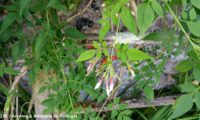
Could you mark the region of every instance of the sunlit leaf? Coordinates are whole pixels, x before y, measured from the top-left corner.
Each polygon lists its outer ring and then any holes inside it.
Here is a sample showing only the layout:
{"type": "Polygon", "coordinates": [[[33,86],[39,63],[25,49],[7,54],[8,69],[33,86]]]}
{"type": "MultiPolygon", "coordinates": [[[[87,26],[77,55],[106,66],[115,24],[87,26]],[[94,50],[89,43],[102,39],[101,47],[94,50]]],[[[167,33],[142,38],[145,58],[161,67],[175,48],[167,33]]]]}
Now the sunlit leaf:
{"type": "Polygon", "coordinates": [[[99,39],[102,40],[103,40],[108,31],[109,31],[110,27],[110,21],[109,20],[105,21],[105,23],[104,24],[103,22],[99,33],[99,39]]]}
{"type": "Polygon", "coordinates": [[[137,21],[138,27],[141,33],[145,33],[152,24],[152,23],[154,19],[154,13],[151,7],[148,3],[143,3],[139,4],[139,5],[137,9],[137,21]]]}
{"type": "Polygon", "coordinates": [[[197,8],[200,9],[200,1],[198,0],[190,0],[192,4],[193,5],[197,8]]]}
{"type": "Polygon", "coordinates": [[[136,23],[134,18],[132,14],[131,13],[131,12],[128,8],[124,7],[123,7],[120,14],[120,17],[125,27],[131,32],[135,34],[137,34],[136,23]]]}
{"type": "Polygon", "coordinates": [[[154,33],[149,33],[148,35],[143,38],[143,40],[150,40],[157,41],[161,41],[164,35],[164,33],[160,32],[152,32],[154,33]]]}
{"type": "Polygon", "coordinates": [[[200,21],[196,22],[187,22],[188,27],[191,33],[199,37],[200,37],[200,31],[199,33],[200,25],[200,21]]]}
{"type": "Polygon", "coordinates": [[[193,20],[197,17],[197,16],[196,12],[194,8],[193,7],[190,11],[190,19],[193,20]]]}
{"type": "Polygon", "coordinates": [[[133,48],[132,48],[128,50],[127,53],[128,58],[131,60],[137,61],[138,60],[144,60],[152,58],[147,54],[137,49],[133,48]]]}
{"type": "Polygon", "coordinates": [[[96,52],[96,50],[88,50],[84,52],[83,52],[79,57],[77,61],[77,62],[89,60],[89,59],[93,58],[96,52]]]}
{"type": "Polygon", "coordinates": [[[151,3],[153,9],[159,16],[163,17],[164,15],[163,14],[163,10],[160,4],[158,4],[160,3],[156,1],[158,0],[152,0],[151,3]]]}

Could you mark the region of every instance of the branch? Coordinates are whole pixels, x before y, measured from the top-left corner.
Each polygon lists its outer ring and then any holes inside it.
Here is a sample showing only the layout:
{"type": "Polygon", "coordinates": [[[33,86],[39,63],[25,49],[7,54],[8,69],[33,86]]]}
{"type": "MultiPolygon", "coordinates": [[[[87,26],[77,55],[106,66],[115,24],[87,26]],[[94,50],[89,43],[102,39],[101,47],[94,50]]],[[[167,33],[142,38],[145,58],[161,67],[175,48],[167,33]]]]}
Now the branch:
{"type": "MultiPolygon", "coordinates": [[[[141,108],[151,107],[156,106],[154,107],[159,106],[173,105],[177,97],[179,97],[179,95],[175,95],[171,96],[167,96],[161,97],[156,98],[150,102],[146,103],[144,99],[136,100],[137,99],[129,100],[122,102],[123,103],[128,104],[126,108],[126,109],[141,108]]],[[[112,109],[105,108],[105,106],[102,110],[100,107],[93,108],[88,112],[99,112],[99,111],[103,112],[107,112],[120,109],[118,106],[119,105],[114,105],[112,109]]],[[[83,114],[88,110],[83,110],[85,111],[78,112],[77,114],[83,114]]]]}
{"type": "Polygon", "coordinates": [[[67,21],[68,22],[72,21],[73,19],[79,16],[85,12],[89,7],[93,1],[94,0],[90,0],[84,9],[79,12],[76,14],[70,17],[67,21]]]}
{"type": "Polygon", "coordinates": [[[23,66],[20,71],[19,75],[17,75],[14,79],[14,81],[11,88],[10,92],[11,92],[15,89],[22,77],[24,77],[26,75],[28,68],[27,66],[23,66]]]}

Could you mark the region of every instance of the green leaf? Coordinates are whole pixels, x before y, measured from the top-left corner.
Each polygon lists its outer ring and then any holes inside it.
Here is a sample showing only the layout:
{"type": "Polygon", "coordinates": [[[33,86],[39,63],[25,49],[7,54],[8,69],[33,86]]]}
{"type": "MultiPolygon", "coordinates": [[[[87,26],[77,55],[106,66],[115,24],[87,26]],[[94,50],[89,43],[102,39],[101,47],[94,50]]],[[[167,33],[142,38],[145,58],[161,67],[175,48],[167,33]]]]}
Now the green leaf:
{"type": "Polygon", "coordinates": [[[200,9],[200,1],[198,0],[191,0],[191,2],[196,8],[200,9]]]}
{"type": "Polygon", "coordinates": [[[124,25],[128,30],[136,35],[137,34],[137,30],[136,26],[135,22],[136,23],[134,18],[132,14],[131,13],[131,12],[128,8],[124,7],[123,7],[120,14],[120,17],[124,25]]]}
{"type": "Polygon", "coordinates": [[[143,38],[143,40],[150,40],[157,41],[161,41],[164,35],[164,33],[160,32],[152,32],[154,33],[149,33],[148,35],[143,38]]]}
{"type": "Polygon", "coordinates": [[[169,111],[170,108],[171,110],[171,106],[164,106],[162,107],[157,111],[155,113],[151,118],[150,120],[161,120],[165,117],[168,112],[165,111],[169,111]]]}
{"type": "Polygon", "coordinates": [[[103,23],[102,24],[99,34],[99,40],[103,40],[108,31],[109,31],[110,27],[110,22],[111,21],[107,20],[103,23]]]}
{"type": "Polygon", "coordinates": [[[193,100],[191,95],[189,94],[185,94],[187,95],[183,95],[179,97],[176,101],[174,106],[174,110],[171,116],[169,117],[172,119],[179,117],[187,112],[192,108],[193,104],[193,100]]]}
{"type": "Polygon", "coordinates": [[[40,58],[39,57],[41,54],[42,50],[46,43],[47,42],[45,38],[44,34],[41,33],[37,38],[36,41],[35,46],[35,50],[36,58],[40,58]]]}
{"type": "Polygon", "coordinates": [[[0,83],[0,92],[7,96],[9,92],[9,90],[7,86],[6,86],[2,83],[0,83]]]}
{"type": "Polygon", "coordinates": [[[97,59],[101,59],[102,55],[102,51],[100,50],[98,50],[96,55],[97,59]]]}
{"type": "Polygon", "coordinates": [[[57,107],[58,101],[57,100],[53,98],[48,98],[50,99],[47,99],[41,102],[43,103],[40,104],[47,106],[47,110],[46,108],[43,112],[43,114],[49,114],[55,111],[56,105],[57,107]]]}
{"type": "Polygon", "coordinates": [[[70,37],[70,38],[79,40],[80,39],[86,39],[86,36],[76,29],[71,27],[69,29],[68,27],[65,31],[65,35],[68,37],[70,37]]]}
{"type": "Polygon", "coordinates": [[[5,31],[17,18],[18,17],[16,13],[9,13],[3,21],[2,25],[1,26],[1,32],[0,30],[1,33],[5,31]]]}
{"type": "Polygon", "coordinates": [[[16,62],[23,54],[24,56],[25,48],[26,48],[25,41],[23,40],[20,41],[15,43],[12,48],[12,56],[13,62],[16,62]]]}
{"type": "Polygon", "coordinates": [[[161,6],[157,1],[158,0],[152,0],[151,3],[153,9],[159,16],[163,17],[164,15],[163,14],[163,10],[161,6]]]}
{"type": "Polygon", "coordinates": [[[141,33],[145,33],[152,24],[152,23],[154,19],[154,13],[152,9],[149,4],[145,3],[141,3],[141,5],[140,3],[137,9],[137,21],[138,27],[141,33]]]}
{"type": "Polygon", "coordinates": [[[123,114],[128,116],[129,115],[133,114],[132,113],[132,111],[130,110],[125,110],[121,112],[123,113],[123,114]]]}
{"type": "Polygon", "coordinates": [[[116,110],[112,110],[111,114],[111,118],[113,118],[117,116],[118,115],[118,111],[116,110]]]}
{"type": "Polygon", "coordinates": [[[93,45],[95,48],[99,48],[100,47],[98,42],[94,41],[93,40],[93,45]]]}
{"type": "Polygon", "coordinates": [[[196,12],[194,8],[191,9],[189,15],[190,13],[190,19],[193,20],[197,17],[197,16],[196,12]]]}
{"type": "Polygon", "coordinates": [[[199,33],[200,27],[200,21],[196,22],[187,22],[188,27],[190,31],[190,32],[198,37],[200,37],[200,31],[199,33]]]}
{"type": "Polygon", "coordinates": [[[118,3],[116,3],[116,4],[112,6],[112,11],[111,18],[114,25],[118,26],[119,22],[119,17],[115,15],[118,15],[119,12],[122,7],[122,4],[118,3]]]}
{"type": "Polygon", "coordinates": [[[196,87],[192,84],[188,83],[186,84],[182,84],[180,85],[181,91],[181,92],[186,93],[188,93],[192,92],[196,90],[196,87]]]}
{"type": "Polygon", "coordinates": [[[24,9],[28,4],[31,0],[20,0],[20,15],[21,15],[24,9]]]}
{"type": "Polygon", "coordinates": [[[61,10],[65,11],[66,9],[66,7],[58,0],[50,0],[50,1],[47,6],[47,7],[52,8],[59,10],[61,10]]]}
{"type": "Polygon", "coordinates": [[[43,0],[39,0],[32,2],[30,7],[29,5],[30,10],[34,12],[41,12],[45,10],[46,8],[47,7],[43,7],[47,5],[49,1],[43,0]]]}
{"type": "Polygon", "coordinates": [[[122,4],[126,4],[130,1],[128,0],[120,0],[118,1],[122,4]]]}
{"type": "Polygon", "coordinates": [[[37,75],[36,74],[37,71],[34,69],[30,69],[28,72],[28,77],[31,85],[33,85],[33,84],[35,81],[37,75]]]}
{"type": "Polygon", "coordinates": [[[182,0],[182,5],[184,10],[185,9],[187,5],[187,0],[182,0]]]}
{"type": "Polygon", "coordinates": [[[119,103],[119,109],[121,110],[125,110],[123,109],[127,108],[127,104],[123,103],[121,103],[120,105],[119,103]]]}
{"type": "Polygon", "coordinates": [[[191,61],[185,60],[183,61],[182,61],[176,66],[176,70],[180,72],[186,72],[192,69],[193,67],[193,63],[191,61]]]}
{"type": "Polygon", "coordinates": [[[114,99],[113,103],[116,104],[120,103],[120,98],[118,97],[114,99]]]}
{"type": "Polygon", "coordinates": [[[88,50],[84,52],[83,52],[79,57],[77,61],[77,62],[89,60],[89,59],[93,58],[96,52],[96,50],[88,50]]]}
{"type": "Polygon", "coordinates": [[[123,116],[123,120],[133,120],[131,118],[127,116],[123,116]]]}
{"type": "Polygon", "coordinates": [[[122,62],[125,63],[127,59],[125,52],[122,52],[120,56],[122,62]]]}
{"type": "Polygon", "coordinates": [[[123,120],[123,115],[120,113],[117,118],[117,120],[123,120]]]}
{"type": "Polygon", "coordinates": [[[6,10],[11,11],[17,11],[18,9],[16,5],[12,4],[4,6],[6,10]]]}
{"type": "Polygon", "coordinates": [[[193,75],[195,79],[195,80],[200,81],[200,64],[195,64],[194,67],[193,71],[193,75]]]}
{"type": "Polygon", "coordinates": [[[107,105],[108,110],[109,109],[112,109],[113,108],[113,104],[111,103],[107,105]]]}
{"type": "Polygon", "coordinates": [[[154,97],[154,91],[152,87],[148,85],[146,85],[144,89],[144,94],[147,99],[152,100],[154,97]]]}
{"type": "Polygon", "coordinates": [[[109,56],[109,53],[107,49],[105,49],[107,48],[103,49],[103,53],[105,56],[109,56]]]}
{"type": "Polygon", "coordinates": [[[147,54],[137,49],[133,48],[132,48],[130,49],[126,52],[129,59],[132,60],[136,61],[140,60],[144,60],[152,58],[147,54]]]}
{"type": "Polygon", "coordinates": [[[11,75],[17,75],[19,72],[10,67],[8,67],[4,69],[4,72],[11,75]]]}
{"type": "Polygon", "coordinates": [[[46,91],[47,87],[48,86],[44,86],[42,87],[41,87],[38,93],[40,94],[46,91]]]}
{"type": "Polygon", "coordinates": [[[199,110],[200,108],[200,93],[196,93],[194,98],[196,106],[197,106],[199,110]]]}
{"type": "Polygon", "coordinates": [[[181,15],[183,19],[187,19],[188,16],[186,12],[184,10],[181,15]]]}

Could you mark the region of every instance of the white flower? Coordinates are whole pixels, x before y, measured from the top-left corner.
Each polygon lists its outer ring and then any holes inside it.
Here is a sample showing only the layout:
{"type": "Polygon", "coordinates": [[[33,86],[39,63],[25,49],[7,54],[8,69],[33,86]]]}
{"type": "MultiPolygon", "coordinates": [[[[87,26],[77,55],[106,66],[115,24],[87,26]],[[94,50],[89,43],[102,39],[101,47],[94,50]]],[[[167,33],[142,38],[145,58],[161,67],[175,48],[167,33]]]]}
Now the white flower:
{"type": "Polygon", "coordinates": [[[97,89],[101,86],[102,82],[100,81],[96,84],[95,89],[97,89]]]}
{"type": "Polygon", "coordinates": [[[105,3],[104,3],[100,6],[105,7],[105,3]]]}
{"type": "Polygon", "coordinates": [[[106,80],[106,92],[109,97],[110,95],[110,91],[108,83],[108,80],[106,80]]]}
{"type": "Polygon", "coordinates": [[[135,77],[135,73],[132,67],[128,66],[128,69],[132,75],[133,79],[135,77]]]}
{"type": "Polygon", "coordinates": [[[90,62],[88,68],[87,67],[87,72],[86,76],[87,76],[91,73],[95,66],[98,60],[98,58],[93,58],[93,59],[88,62],[90,62]]]}
{"type": "Polygon", "coordinates": [[[130,72],[131,72],[133,79],[135,77],[135,73],[132,69],[130,72]]]}
{"type": "Polygon", "coordinates": [[[110,79],[109,91],[112,91],[114,87],[113,78],[112,76],[110,79]]]}
{"type": "Polygon", "coordinates": [[[95,89],[98,89],[101,85],[103,81],[104,77],[102,76],[98,83],[96,84],[95,89]]]}
{"type": "Polygon", "coordinates": [[[112,37],[114,40],[116,44],[128,44],[126,43],[130,44],[133,44],[139,42],[141,42],[141,38],[137,36],[132,33],[128,32],[125,32],[121,33],[117,33],[113,36],[112,37]]]}

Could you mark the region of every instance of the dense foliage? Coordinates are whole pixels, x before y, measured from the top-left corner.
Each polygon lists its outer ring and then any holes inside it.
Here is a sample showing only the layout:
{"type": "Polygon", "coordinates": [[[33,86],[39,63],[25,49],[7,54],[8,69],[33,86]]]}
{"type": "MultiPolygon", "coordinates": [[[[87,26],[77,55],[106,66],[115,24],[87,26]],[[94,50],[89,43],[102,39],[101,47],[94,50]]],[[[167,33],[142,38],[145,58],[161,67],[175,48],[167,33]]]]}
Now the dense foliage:
{"type": "Polygon", "coordinates": [[[74,13],[80,12],[79,8],[82,1],[76,0],[14,0],[8,1],[1,5],[0,9],[1,13],[0,42],[0,99],[0,107],[5,109],[0,109],[0,114],[12,115],[13,114],[35,114],[35,110],[30,108],[32,101],[40,95],[48,92],[46,99],[38,105],[45,106],[43,114],[58,114],[77,115],[75,119],[115,119],[119,120],[140,119],[162,120],[179,119],[200,119],[199,111],[200,107],[200,88],[199,84],[200,80],[200,31],[200,0],[146,0],[134,2],[137,0],[104,0],[102,6],[102,16],[98,23],[102,26],[99,30],[98,41],[94,40],[90,46],[85,48],[84,41],[90,36],[85,35],[70,23],[74,13]],[[127,71],[128,77],[135,79],[136,83],[132,86],[131,97],[145,99],[145,103],[150,103],[156,97],[179,94],[174,105],[156,107],[149,105],[149,107],[139,109],[135,108],[129,109],[129,106],[123,102],[125,99],[125,93],[118,94],[120,86],[126,81],[122,77],[125,73],[123,69],[127,71]],[[168,60],[180,55],[185,57],[174,66],[175,72],[167,78],[172,78],[177,82],[169,89],[154,90],[154,86],[159,83],[168,60]],[[136,46],[132,44],[136,40],[143,40],[144,44],[148,39],[154,42],[159,42],[159,50],[162,52],[154,53],[157,49],[149,50],[144,46],[140,49],[136,46]],[[117,35],[120,35],[120,31],[122,26],[131,33],[133,39],[129,38],[123,38],[118,40],[117,35]],[[113,44],[108,44],[105,38],[109,31],[114,28],[115,35],[113,44]],[[21,76],[32,88],[32,92],[28,92],[17,80],[21,76]],[[162,20],[163,23],[160,30],[155,31],[151,30],[158,20],[162,20]],[[19,68],[23,68],[27,71],[27,75],[22,76],[19,68]],[[115,66],[117,62],[121,71],[117,71],[115,66]],[[96,113],[93,108],[100,108],[96,113]],[[172,22],[168,23],[170,15],[172,22]],[[107,112],[103,112],[106,108],[107,112]],[[36,86],[41,84],[42,86],[36,86]]]}

